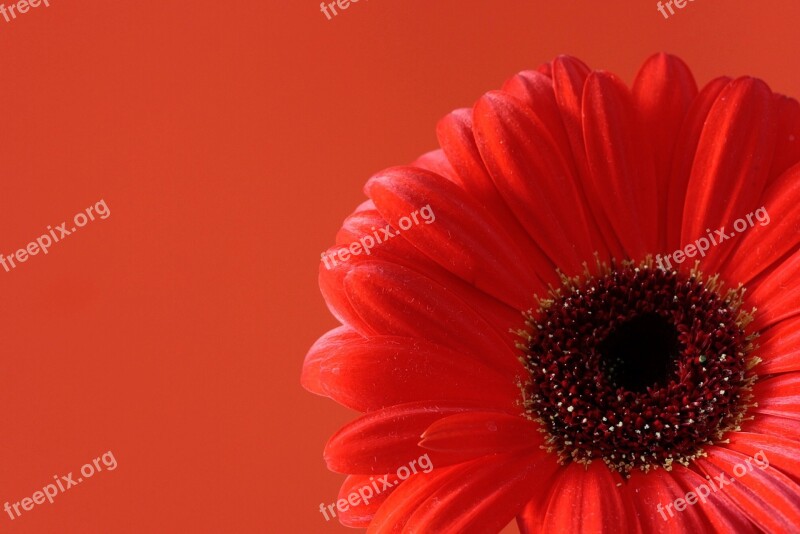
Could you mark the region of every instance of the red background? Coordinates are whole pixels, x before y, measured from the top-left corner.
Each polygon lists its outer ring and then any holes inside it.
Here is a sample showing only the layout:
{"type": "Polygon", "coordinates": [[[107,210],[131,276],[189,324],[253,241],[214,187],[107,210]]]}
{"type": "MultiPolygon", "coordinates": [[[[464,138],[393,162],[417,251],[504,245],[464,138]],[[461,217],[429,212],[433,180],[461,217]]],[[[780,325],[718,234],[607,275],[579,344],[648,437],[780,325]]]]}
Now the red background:
{"type": "Polygon", "coordinates": [[[8,273],[0,269],[0,506],[26,498],[51,481],[111,449],[119,464],[12,521],[0,510],[0,530],[11,532],[334,532],[346,529],[324,521],[317,507],[335,500],[341,476],[328,473],[320,456],[327,437],[354,414],[299,388],[301,361],[311,342],[334,324],[316,287],[318,260],[344,218],[362,198],[361,184],[379,168],[407,162],[435,146],[434,124],[447,111],[468,105],[518,70],[535,66],[562,52],[579,56],[594,67],[613,70],[630,82],[640,62],[655,51],[668,50],[686,59],[701,83],[719,74],[760,76],[779,92],[800,96],[799,4],[795,1],[697,0],[666,21],[652,1],[560,2],[452,0],[362,0],[328,22],[315,0],[167,1],[50,0],[51,6],[32,9],[9,24],[0,18],[0,252],[8,256],[53,226],[104,198],[112,213],[8,273]]]}

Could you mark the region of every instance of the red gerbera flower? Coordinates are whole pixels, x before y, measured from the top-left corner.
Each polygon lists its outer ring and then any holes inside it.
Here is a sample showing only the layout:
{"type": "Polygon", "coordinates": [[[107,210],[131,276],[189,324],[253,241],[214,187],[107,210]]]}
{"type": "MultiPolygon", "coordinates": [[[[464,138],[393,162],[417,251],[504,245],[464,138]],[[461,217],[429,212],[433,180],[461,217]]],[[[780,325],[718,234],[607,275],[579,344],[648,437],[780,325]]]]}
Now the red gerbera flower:
{"type": "Polygon", "coordinates": [[[521,72],[473,106],[447,115],[437,127],[441,147],[408,166],[386,169],[369,180],[364,190],[370,199],[347,218],[320,270],[320,288],[332,312],[343,325],[324,336],[309,350],[301,382],[308,389],[366,414],[333,435],[324,452],[330,470],[348,474],[338,506],[327,509],[348,526],[369,526],[370,532],[497,532],[515,517],[522,532],[796,532],[800,521],[800,209],[800,105],[753,78],[716,78],[699,91],[689,70],[681,60],[661,53],[646,61],[630,90],[614,74],[591,70],[577,59],[562,56],[534,71],[521,72]],[[432,469],[408,469],[423,456],[432,469]]]}

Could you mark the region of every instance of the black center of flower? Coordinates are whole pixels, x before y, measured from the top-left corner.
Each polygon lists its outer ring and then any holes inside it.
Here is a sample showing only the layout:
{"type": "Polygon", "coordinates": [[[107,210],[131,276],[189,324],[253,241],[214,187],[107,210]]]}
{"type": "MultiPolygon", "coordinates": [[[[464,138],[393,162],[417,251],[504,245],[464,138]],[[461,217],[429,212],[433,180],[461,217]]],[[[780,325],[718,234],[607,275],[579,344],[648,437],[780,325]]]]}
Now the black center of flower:
{"type": "Polygon", "coordinates": [[[665,271],[646,263],[639,266],[598,266],[598,273],[564,280],[564,286],[542,301],[539,309],[530,313],[524,334],[525,362],[531,380],[523,386],[527,416],[540,422],[548,435],[547,444],[564,462],[575,461],[586,463],[598,458],[621,472],[660,465],[668,468],[675,460],[685,464],[702,452],[703,446],[719,440],[739,424],[750,402],[750,390],[754,379],[750,369],[758,360],[751,355],[752,339],[744,330],[753,317],[740,310],[742,291],[722,291],[715,277],[703,282],[698,273],[687,275],[665,271]]]}
{"type": "Polygon", "coordinates": [[[663,385],[673,364],[677,359],[681,347],[676,326],[666,318],[651,312],[637,315],[614,330],[597,346],[602,358],[603,371],[613,384],[633,392],[644,392],[650,386],[663,385]]]}

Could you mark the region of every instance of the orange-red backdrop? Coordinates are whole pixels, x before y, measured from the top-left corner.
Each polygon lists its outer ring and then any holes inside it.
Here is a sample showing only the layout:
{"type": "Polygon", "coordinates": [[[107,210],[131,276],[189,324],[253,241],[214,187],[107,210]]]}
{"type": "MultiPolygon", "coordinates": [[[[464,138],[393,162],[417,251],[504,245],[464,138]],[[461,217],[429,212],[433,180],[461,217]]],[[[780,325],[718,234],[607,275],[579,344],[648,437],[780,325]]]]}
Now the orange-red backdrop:
{"type": "Polygon", "coordinates": [[[469,105],[516,71],[535,66],[562,52],[630,78],[648,54],[665,49],[685,58],[701,83],[718,74],[763,76],[775,90],[800,96],[800,53],[796,29],[800,8],[796,1],[697,0],[667,21],[656,10],[655,1],[556,2],[511,0],[363,0],[328,22],[315,0],[179,1],[52,0],[8,23],[0,17],[0,253],[8,255],[73,214],[104,198],[112,213],[8,273],[0,269],[0,506],[29,496],[49,482],[111,449],[119,468],[96,476],[13,521],[0,509],[0,532],[338,532],[344,528],[324,521],[317,506],[334,500],[342,477],[327,473],[320,454],[327,437],[354,414],[301,390],[298,381],[303,355],[315,338],[334,325],[315,286],[319,253],[331,243],[340,222],[363,197],[359,189],[370,173],[435,147],[434,121],[453,108],[469,105]]]}

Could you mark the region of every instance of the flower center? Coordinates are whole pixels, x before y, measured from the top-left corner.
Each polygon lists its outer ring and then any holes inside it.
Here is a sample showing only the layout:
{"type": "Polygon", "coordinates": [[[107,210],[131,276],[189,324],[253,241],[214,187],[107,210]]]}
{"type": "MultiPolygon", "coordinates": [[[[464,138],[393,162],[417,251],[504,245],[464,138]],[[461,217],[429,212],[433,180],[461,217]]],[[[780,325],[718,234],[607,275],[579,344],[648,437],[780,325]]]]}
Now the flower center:
{"type": "Polygon", "coordinates": [[[610,332],[606,338],[597,346],[602,357],[601,364],[612,385],[636,392],[645,392],[649,386],[664,385],[673,364],[679,355],[681,348],[677,327],[668,319],[652,311],[635,316],[610,332]]]}
{"type": "Polygon", "coordinates": [[[759,360],[751,354],[753,337],[745,331],[753,316],[741,310],[742,289],[724,291],[716,276],[703,282],[699,271],[687,276],[654,267],[650,259],[638,266],[628,262],[621,266],[598,264],[597,273],[573,278],[562,277],[563,287],[552,291],[527,318],[528,330],[523,331],[524,362],[531,380],[522,386],[526,415],[540,423],[547,434],[548,449],[557,454],[562,462],[577,461],[585,464],[599,458],[623,474],[634,468],[646,470],[658,465],[668,468],[676,461],[686,464],[702,452],[702,446],[721,440],[726,432],[737,428],[751,402],[750,390],[755,379],[751,369],[759,360]]]}

